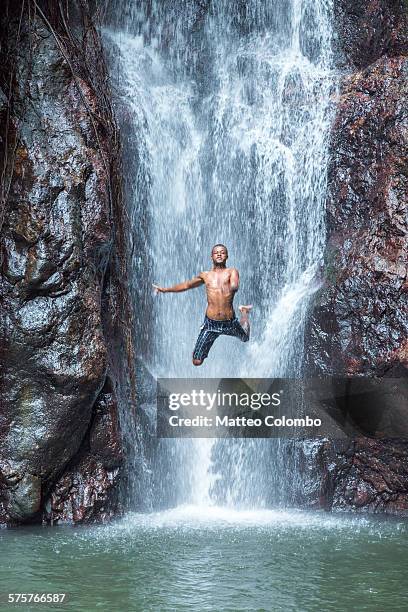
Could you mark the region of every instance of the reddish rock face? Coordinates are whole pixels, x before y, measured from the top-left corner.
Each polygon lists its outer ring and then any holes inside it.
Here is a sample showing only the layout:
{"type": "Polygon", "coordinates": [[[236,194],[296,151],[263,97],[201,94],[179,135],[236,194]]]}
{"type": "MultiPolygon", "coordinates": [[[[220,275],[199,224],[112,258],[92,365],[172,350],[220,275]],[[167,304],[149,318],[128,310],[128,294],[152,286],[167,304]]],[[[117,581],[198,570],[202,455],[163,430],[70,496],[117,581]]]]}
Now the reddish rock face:
{"type": "Polygon", "coordinates": [[[346,77],[343,83],[332,140],[332,155],[329,172],[330,194],[327,205],[329,237],[326,253],[325,283],[314,309],[308,340],[309,349],[308,362],[311,371],[337,374],[398,375],[408,370],[407,351],[408,323],[408,222],[407,217],[408,177],[406,165],[407,137],[405,114],[408,102],[408,58],[382,58],[361,72],[346,77]]]}
{"type": "Polygon", "coordinates": [[[350,443],[326,442],[320,446],[316,461],[321,470],[320,475],[320,490],[315,493],[318,501],[317,505],[333,510],[380,513],[391,515],[408,516],[408,460],[407,443],[400,441],[375,440],[364,438],[359,438],[350,443]]]}
{"type": "Polygon", "coordinates": [[[40,519],[44,507],[58,508],[46,513],[47,518],[81,520],[113,513],[115,488],[121,461],[117,403],[113,390],[102,392],[107,376],[115,380],[110,364],[113,359],[107,336],[112,330],[112,312],[119,307],[113,304],[115,280],[108,283],[107,269],[114,267],[112,249],[115,240],[112,212],[117,206],[112,189],[112,168],[116,145],[112,142],[111,117],[107,116],[94,87],[100,77],[97,42],[95,31],[89,33],[87,62],[94,67],[92,86],[80,75],[81,58],[64,56],[48,26],[39,15],[31,20],[23,13],[20,41],[15,41],[17,26],[12,21],[8,31],[5,23],[0,96],[0,113],[2,157],[8,161],[9,187],[5,203],[1,236],[1,322],[2,382],[0,416],[0,522],[22,522],[40,519]],[[77,510],[70,513],[66,510],[68,502],[77,510]],[[73,78],[72,65],[80,76],[73,78]]]}
{"type": "Polygon", "coordinates": [[[43,521],[52,524],[58,522],[105,522],[120,512],[117,496],[117,492],[120,482],[120,469],[122,462],[121,438],[117,416],[117,404],[112,394],[106,386],[95,403],[90,427],[82,442],[81,447],[74,459],[66,468],[63,474],[53,486],[52,492],[44,506],[43,521]]]}
{"type": "MultiPolygon", "coordinates": [[[[408,75],[406,2],[375,0],[368,2],[341,0],[336,3],[340,42],[350,67],[342,80],[336,121],[333,127],[327,208],[328,242],[325,259],[324,282],[312,308],[306,339],[306,368],[309,375],[326,375],[407,377],[408,373],[408,223],[407,210],[408,194],[407,141],[408,75]],[[352,73],[350,65],[363,69],[352,73]]],[[[408,440],[360,439],[344,443],[327,442],[319,449],[321,484],[313,502],[325,507],[391,513],[406,513],[408,508],[408,440]]]]}

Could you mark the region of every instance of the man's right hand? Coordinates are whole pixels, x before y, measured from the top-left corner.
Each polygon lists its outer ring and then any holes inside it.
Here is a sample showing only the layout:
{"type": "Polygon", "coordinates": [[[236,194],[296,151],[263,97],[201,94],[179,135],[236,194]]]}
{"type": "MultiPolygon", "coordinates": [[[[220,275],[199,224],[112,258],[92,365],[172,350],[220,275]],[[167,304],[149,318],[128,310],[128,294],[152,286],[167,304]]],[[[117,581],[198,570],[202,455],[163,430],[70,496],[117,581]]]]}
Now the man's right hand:
{"type": "Polygon", "coordinates": [[[190,280],[183,282],[177,284],[173,286],[165,288],[159,286],[155,284],[152,284],[156,294],[159,293],[165,293],[170,292],[175,293],[182,292],[187,290],[192,289],[201,285],[205,282],[201,275],[197,275],[197,276],[190,280]]]}
{"type": "Polygon", "coordinates": [[[166,289],[154,284],[152,284],[153,287],[155,291],[156,296],[159,293],[165,293],[166,291],[166,289]]]}

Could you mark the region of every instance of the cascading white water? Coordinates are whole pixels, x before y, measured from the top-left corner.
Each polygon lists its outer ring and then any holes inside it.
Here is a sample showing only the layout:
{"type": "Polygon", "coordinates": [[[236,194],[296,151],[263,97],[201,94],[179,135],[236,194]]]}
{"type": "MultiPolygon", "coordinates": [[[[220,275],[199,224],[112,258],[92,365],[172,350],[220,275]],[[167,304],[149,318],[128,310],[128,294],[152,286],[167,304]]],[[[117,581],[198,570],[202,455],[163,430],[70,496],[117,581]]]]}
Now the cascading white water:
{"type": "MultiPolygon", "coordinates": [[[[121,99],[125,157],[128,163],[127,190],[132,216],[133,257],[132,286],[137,313],[140,360],[157,377],[254,377],[301,376],[302,366],[303,332],[309,300],[318,286],[316,278],[323,254],[327,148],[331,114],[330,97],[335,87],[331,47],[331,0],[229,1],[153,1],[136,3],[123,2],[121,24],[105,33],[112,50],[112,67],[121,99]],[[152,296],[151,282],[168,286],[210,268],[210,248],[220,241],[229,247],[229,264],[240,269],[241,287],[236,301],[254,304],[251,342],[245,345],[232,338],[219,338],[202,368],[191,366],[191,354],[205,311],[205,293],[202,288],[183,293],[152,296]]],[[[289,500],[290,479],[285,465],[288,461],[288,445],[275,440],[179,441],[162,441],[151,462],[154,505],[227,503],[262,506],[289,500]]]]}

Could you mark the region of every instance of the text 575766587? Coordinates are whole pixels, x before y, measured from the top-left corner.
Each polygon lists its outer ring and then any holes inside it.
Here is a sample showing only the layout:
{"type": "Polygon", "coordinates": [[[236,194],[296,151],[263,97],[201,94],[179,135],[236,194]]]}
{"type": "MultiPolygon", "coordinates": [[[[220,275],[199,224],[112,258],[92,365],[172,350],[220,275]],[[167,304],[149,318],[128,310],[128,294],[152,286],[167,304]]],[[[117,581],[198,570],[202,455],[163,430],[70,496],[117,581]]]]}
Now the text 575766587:
{"type": "Polygon", "coordinates": [[[51,603],[55,604],[62,603],[66,600],[66,593],[7,593],[6,602],[10,604],[37,604],[51,603]]]}

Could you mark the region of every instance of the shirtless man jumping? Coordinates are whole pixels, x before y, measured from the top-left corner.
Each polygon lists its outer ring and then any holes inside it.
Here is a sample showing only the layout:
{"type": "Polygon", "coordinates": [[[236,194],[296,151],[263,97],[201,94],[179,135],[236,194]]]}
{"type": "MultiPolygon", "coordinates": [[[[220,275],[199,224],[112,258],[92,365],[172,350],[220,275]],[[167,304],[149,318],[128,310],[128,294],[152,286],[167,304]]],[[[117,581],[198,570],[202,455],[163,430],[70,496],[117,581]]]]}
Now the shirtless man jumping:
{"type": "Polygon", "coordinates": [[[233,299],[239,287],[239,277],[238,270],[234,268],[227,268],[226,263],[228,256],[227,248],[221,244],[217,244],[212,248],[211,257],[213,265],[212,270],[202,272],[192,279],[167,288],[153,285],[157,293],[182,292],[205,284],[208,304],[205,318],[194,349],[192,362],[196,367],[202,364],[217,337],[221,335],[235,336],[245,343],[249,340],[250,330],[248,315],[253,305],[245,305],[239,306],[241,317],[240,321],[237,320],[233,307],[233,299]]]}

